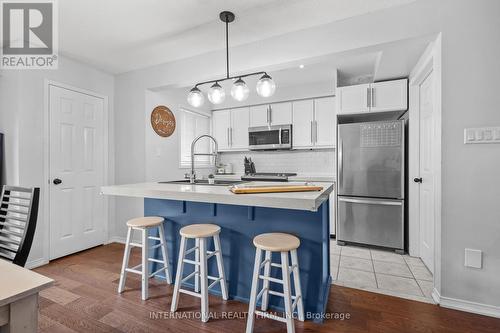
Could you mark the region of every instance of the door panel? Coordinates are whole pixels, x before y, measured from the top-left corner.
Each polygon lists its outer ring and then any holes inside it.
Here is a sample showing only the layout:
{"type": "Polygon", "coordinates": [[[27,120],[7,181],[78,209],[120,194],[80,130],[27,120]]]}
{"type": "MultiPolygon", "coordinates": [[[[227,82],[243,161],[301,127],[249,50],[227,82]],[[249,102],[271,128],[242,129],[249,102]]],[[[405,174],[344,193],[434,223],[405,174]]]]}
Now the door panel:
{"type": "Polygon", "coordinates": [[[387,198],[403,198],[403,162],[404,158],[403,137],[403,121],[344,124],[338,126],[339,134],[338,150],[339,166],[339,195],[387,198]]]}
{"type": "Polygon", "coordinates": [[[97,190],[104,184],[104,129],[103,125],[104,113],[104,103],[103,99],[50,85],[49,95],[50,107],[50,180],[57,178],[61,179],[62,183],[58,185],[50,183],[50,260],[59,257],[104,243],[105,222],[104,199],[97,190]]]}
{"type": "Polygon", "coordinates": [[[235,150],[239,150],[248,149],[249,139],[248,131],[249,123],[249,107],[244,107],[231,110],[231,149],[235,150]]]}
{"type": "Polygon", "coordinates": [[[380,246],[398,249],[403,249],[404,243],[404,200],[390,200],[382,199],[346,197],[338,197],[338,239],[343,241],[380,246]]]}
{"type": "Polygon", "coordinates": [[[435,130],[435,119],[433,104],[433,76],[431,72],[420,86],[420,120],[420,129],[419,138],[420,146],[419,150],[420,160],[420,175],[422,182],[419,186],[419,198],[420,206],[419,210],[420,222],[420,253],[422,260],[429,270],[433,273],[434,267],[434,237],[435,219],[434,214],[435,208],[434,167],[435,163],[434,161],[435,151],[433,141],[435,130]]]}
{"type": "Polygon", "coordinates": [[[336,122],[335,97],[325,97],[327,98],[314,99],[314,109],[315,121],[314,125],[315,135],[315,146],[320,147],[334,147],[336,138],[336,122]]]}
{"type": "Polygon", "coordinates": [[[299,101],[293,101],[293,123],[292,130],[293,140],[292,142],[293,148],[311,148],[313,145],[312,139],[313,115],[313,100],[303,100],[299,101]]]}
{"type": "Polygon", "coordinates": [[[283,103],[279,103],[271,104],[270,119],[271,125],[285,125],[292,124],[292,103],[290,102],[285,102],[283,103]]]}
{"type": "Polygon", "coordinates": [[[251,106],[249,110],[250,114],[250,127],[265,126],[269,125],[269,121],[268,112],[269,105],[265,105],[251,106]]]}
{"type": "Polygon", "coordinates": [[[370,86],[369,84],[360,84],[362,85],[349,86],[338,88],[337,89],[338,94],[337,98],[338,108],[337,110],[338,114],[345,114],[365,112],[369,112],[368,90],[370,86]]]}
{"type": "Polygon", "coordinates": [[[385,111],[392,111],[407,110],[408,106],[407,97],[408,86],[406,78],[401,80],[398,80],[379,82],[371,84],[371,106],[370,111],[376,112],[385,111]]]}
{"type": "Polygon", "coordinates": [[[231,125],[230,120],[230,111],[225,110],[223,111],[214,111],[212,115],[212,127],[213,135],[217,141],[218,145],[218,149],[221,151],[229,150],[230,148],[229,130],[231,125]]]}

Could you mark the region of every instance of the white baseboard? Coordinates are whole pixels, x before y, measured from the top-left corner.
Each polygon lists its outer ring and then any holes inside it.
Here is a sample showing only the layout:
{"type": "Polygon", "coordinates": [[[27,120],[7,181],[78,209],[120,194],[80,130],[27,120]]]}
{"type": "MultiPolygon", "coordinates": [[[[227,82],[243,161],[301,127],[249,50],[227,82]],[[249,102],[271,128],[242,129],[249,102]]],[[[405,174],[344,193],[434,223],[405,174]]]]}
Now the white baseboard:
{"type": "Polygon", "coordinates": [[[48,260],[44,258],[40,258],[35,260],[29,261],[25,264],[25,268],[30,269],[31,269],[45,265],[49,263],[49,260],[48,260]]]}
{"type": "Polygon", "coordinates": [[[439,291],[435,288],[433,288],[433,290],[431,294],[431,296],[436,304],[440,304],[440,301],[441,297],[439,291]]]}
{"type": "Polygon", "coordinates": [[[468,312],[488,316],[493,317],[500,318],[500,307],[496,306],[479,303],[458,299],[447,297],[441,296],[434,288],[432,295],[434,299],[438,298],[440,306],[447,308],[468,312]]]}
{"type": "Polygon", "coordinates": [[[124,237],[113,236],[112,238],[111,236],[105,244],[116,243],[118,243],[125,244],[126,240],[126,238],[124,237]]]}

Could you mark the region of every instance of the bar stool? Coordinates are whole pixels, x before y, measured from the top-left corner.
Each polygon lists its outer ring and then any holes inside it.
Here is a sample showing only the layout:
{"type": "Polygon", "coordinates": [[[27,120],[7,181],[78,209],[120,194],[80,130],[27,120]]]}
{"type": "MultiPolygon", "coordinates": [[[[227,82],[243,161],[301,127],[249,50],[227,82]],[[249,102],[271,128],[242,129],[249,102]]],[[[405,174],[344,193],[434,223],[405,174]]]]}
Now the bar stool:
{"type": "Polygon", "coordinates": [[[300,281],[299,268],[297,254],[297,249],[300,245],[300,239],[292,235],[284,233],[264,233],[256,236],[253,240],[256,252],[248,315],[246,330],[247,333],[253,332],[254,320],[254,314],[286,323],[288,333],[295,333],[293,314],[296,308],[299,321],[304,321],[304,312],[300,281]],[[284,297],[285,313],[285,317],[277,316],[263,311],[267,311],[269,294],[284,297]],[[276,278],[270,277],[271,267],[280,267],[282,271],[282,280],[276,278]],[[269,285],[270,282],[278,283],[283,285],[283,293],[270,290],[269,285]],[[280,252],[281,256],[281,264],[272,263],[272,252],[280,252]],[[295,295],[292,295],[290,281],[290,274],[293,272],[295,295]],[[256,303],[262,296],[261,311],[256,310],[256,303]],[[259,279],[263,279],[263,287],[257,295],[257,290],[259,286],[259,279]],[[265,251],[265,259],[261,262],[262,251],[265,251]],[[292,267],[289,266],[289,254],[290,252],[292,267]],[[263,275],[260,274],[260,270],[264,267],[263,275]]]}
{"type": "Polygon", "coordinates": [[[148,281],[150,277],[156,276],[160,272],[165,271],[167,283],[171,284],[171,278],[167,248],[163,226],[164,218],[151,216],[153,217],[141,217],[132,219],[127,222],[128,229],[122,267],[121,270],[118,293],[122,293],[125,287],[126,277],[128,272],[138,274],[142,276],[141,282],[142,288],[141,294],[142,300],[148,300],[148,281]],[[142,257],[141,264],[132,267],[128,267],[131,247],[140,247],[142,250],[142,257]],[[162,256],[161,260],[149,257],[147,250],[161,248],[162,256]],[[132,232],[137,229],[143,234],[141,235],[142,243],[137,243],[131,242],[132,232]],[[149,275],[149,262],[155,262],[161,264],[161,268],[149,275]],[[149,232],[151,228],[157,228],[158,232],[158,237],[148,236],[149,232]],[[149,239],[160,243],[149,247],[149,239]]]}
{"type": "Polygon", "coordinates": [[[180,293],[184,293],[193,296],[201,298],[201,320],[206,323],[209,319],[208,306],[208,290],[219,282],[221,287],[222,297],[226,301],[228,298],[228,294],[225,277],[219,236],[220,230],[219,226],[212,224],[191,224],[180,229],[181,241],[179,254],[173,298],[170,311],[175,312],[177,309],[180,293]],[[219,277],[209,276],[207,272],[207,260],[215,255],[216,257],[219,277]],[[195,292],[181,288],[181,284],[192,277],[195,277],[195,292]],[[195,271],[182,279],[184,263],[195,265],[195,271]],[[207,251],[206,238],[213,237],[214,241],[214,251],[207,251]],[[194,247],[186,251],[186,244],[188,239],[194,239],[196,243],[194,247]],[[195,261],[186,259],[187,255],[195,251],[195,261]],[[208,279],[214,281],[208,286],[208,279]]]}

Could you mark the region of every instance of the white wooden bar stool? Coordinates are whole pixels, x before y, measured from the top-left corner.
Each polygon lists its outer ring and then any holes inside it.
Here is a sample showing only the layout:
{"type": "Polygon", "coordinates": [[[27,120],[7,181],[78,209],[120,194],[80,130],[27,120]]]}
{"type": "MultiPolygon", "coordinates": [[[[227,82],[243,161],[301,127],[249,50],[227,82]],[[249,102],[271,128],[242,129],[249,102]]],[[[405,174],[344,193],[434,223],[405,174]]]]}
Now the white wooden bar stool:
{"type": "Polygon", "coordinates": [[[128,272],[138,274],[142,276],[142,288],[141,296],[143,300],[148,300],[148,284],[149,278],[154,276],[165,270],[166,282],[171,285],[171,278],[167,248],[163,226],[164,218],[151,216],[153,217],[141,217],[132,219],[127,222],[128,229],[122,267],[121,270],[118,293],[122,293],[125,287],[126,277],[128,272]],[[140,264],[130,268],[128,266],[131,247],[140,247],[142,250],[142,259],[140,264]],[[157,248],[161,248],[162,259],[149,258],[148,250],[157,248]],[[142,243],[137,243],[131,242],[132,234],[133,230],[139,230],[143,234],[141,235],[142,243]],[[149,262],[159,263],[162,267],[149,275],[149,262]],[[149,236],[149,230],[153,228],[158,228],[158,237],[149,236]],[[149,240],[160,242],[149,247],[149,240]]]}
{"type": "Polygon", "coordinates": [[[284,233],[266,233],[256,236],[253,240],[256,250],[255,260],[251,291],[246,330],[247,333],[253,332],[254,320],[254,314],[286,323],[288,333],[295,332],[293,313],[296,308],[299,321],[304,321],[304,312],[300,281],[299,268],[297,254],[297,249],[300,245],[300,239],[292,235],[284,233]],[[285,315],[284,317],[274,315],[266,312],[268,305],[269,294],[284,297],[285,315]],[[282,271],[282,279],[270,277],[271,267],[279,267],[282,271]],[[283,293],[271,290],[269,287],[270,282],[278,283],[283,285],[283,293]],[[281,264],[272,263],[272,252],[280,252],[281,256],[281,264]],[[295,295],[292,295],[290,281],[290,274],[293,273],[293,278],[295,295]],[[256,304],[262,296],[261,311],[256,310],[256,304]],[[260,279],[263,279],[263,288],[257,293],[260,279]],[[262,262],[262,251],[265,251],[265,258],[262,262]],[[289,253],[291,256],[291,266],[289,266],[289,253]],[[264,269],[263,275],[259,274],[262,268],[264,269]]]}
{"type": "Polygon", "coordinates": [[[201,298],[201,320],[206,323],[209,319],[208,306],[208,290],[219,282],[223,300],[228,300],[228,294],[224,271],[219,234],[221,230],[219,226],[212,224],[192,224],[184,227],[180,229],[181,241],[179,254],[173,298],[170,311],[175,312],[177,309],[180,293],[184,293],[193,296],[201,298]],[[215,255],[216,257],[219,277],[209,276],[207,272],[207,260],[215,255]],[[195,280],[195,292],[181,288],[182,283],[193,277],[195,280]],[[195,266],[194,272],[183,278],[183,272],[184,262],[195,266]],[[214,241],[214,251],[208,251],[206,241],[208,237],[213,237],[214,241]],[[192,249],[186,250],[187,239],[195,239],[195,245],[192,249]],[[195,251],[195,261],[186,259],[187,255],[195,251]],[[209,279],[213,281],[209,286],[208,283],[209,279]]]}

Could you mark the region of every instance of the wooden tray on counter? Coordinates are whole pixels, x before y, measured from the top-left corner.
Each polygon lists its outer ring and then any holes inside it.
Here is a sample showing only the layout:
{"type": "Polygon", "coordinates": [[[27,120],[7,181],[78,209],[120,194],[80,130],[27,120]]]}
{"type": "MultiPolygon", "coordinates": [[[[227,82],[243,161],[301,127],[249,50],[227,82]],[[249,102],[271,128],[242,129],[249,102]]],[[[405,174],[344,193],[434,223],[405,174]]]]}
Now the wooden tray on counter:
{"type": "Polygon", "coordinates": [[[237,194],[269,193],[297,192],[318,191],[323,190],[323,187],[312,184],[306,183],[297,183],[295,184],[287,184],[257,185],[244,185],[246,184],[239,185],[235,185],[230,188],[230,192],[237,194]]]}

